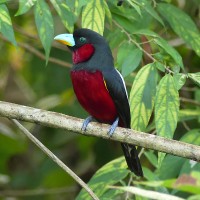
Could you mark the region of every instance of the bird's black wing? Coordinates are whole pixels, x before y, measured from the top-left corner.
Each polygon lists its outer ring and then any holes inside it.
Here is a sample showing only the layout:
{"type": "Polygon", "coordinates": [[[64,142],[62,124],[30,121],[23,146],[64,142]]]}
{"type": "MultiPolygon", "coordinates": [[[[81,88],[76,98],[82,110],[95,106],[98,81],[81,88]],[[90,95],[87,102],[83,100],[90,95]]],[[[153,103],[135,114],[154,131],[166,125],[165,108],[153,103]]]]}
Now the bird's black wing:
{"type": "Polygon", "coordinates": [[[115,69],[111,69],[113,70],[110,70],[103,72],[103,77],[106,84],[107,89],[114,102],[117,109],[120,120],[122,120],[123,126],[123,127],[130,128],[130,109],[128,99],[128,97],[125,85],[123,78],[119,72],[115,69]]]}
{"type": "MultiPolygon", "coordinates": [[[[115,69],[114,69],[103,72],[103,75],[105,83],[110,95],[112,98],[115,104],[119,116],[122,121],[123,125],[123,127],[130,128],[130,118],[131,120],[130,113],[130,109],[128,99],[128,97],[125,85],[123,78],[119,72],[115,69]]],[[[132,145],[125,143],[121,143],[122,148],[128,166],[130,170],[136,174],[138,176],[143,176],[143,173],[136,147],[132,145]]]]}

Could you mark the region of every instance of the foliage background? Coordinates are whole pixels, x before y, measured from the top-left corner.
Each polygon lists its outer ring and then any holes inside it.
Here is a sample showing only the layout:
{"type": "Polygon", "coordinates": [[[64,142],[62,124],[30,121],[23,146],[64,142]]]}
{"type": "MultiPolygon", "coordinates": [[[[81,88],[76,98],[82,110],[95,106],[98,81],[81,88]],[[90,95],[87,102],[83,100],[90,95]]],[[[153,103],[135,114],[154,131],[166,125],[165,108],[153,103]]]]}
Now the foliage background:
{"type": "MultiPolygon", "coordinates": [[[[55,111],[82,118],[86,118],[87,114],[80,106],[75,98],[69,76],[69,72],[71,64],[71,55],[67,48],[53,42],[53,37],[59,33],[70,32],[79,27],[91,28],[104,35],[111,47],[116,62],[116,66],[125,78],[130,97],[133,129],[139,130],[199,145],[200,141],[199,117],[200,113],[200,75],[199,71],[200,41],[199,29],[200,25],[200,0],[171,0],[166,1],[152,0],[126,0],[121,6],[117,6],[117,1],[92,0],[88,1],[84,0],[69,1],[61,0],[32,0],[28,1],[0,0],[0,100],[55,111]]],[[[126,186],[133,185],[139,188],[173,195],[179,197],[191,199],[200,199],[200,164],[185,159],[148,150],[140,149],[141,160],[145,176],[142,180],[129,173],[122,157],[101,168],[104,164],[120,156],[122,152],[117,143],[93,138],[88,138],[74,135],[62,130],[44,127],[34,124],[23,123],[27,128],[82,178],[87,183],[93,175],[90,185],[101,199],[127,199],[131,198],[138,199],[156,198],[154,193],[153,196],[144,197],[145,191],[139,192],[139,196],[126,193],[126,186]],[[108,189],[109,185],[120,186],[116,189],[108,189]],[[101,169],[94,175],[99,168],[101,169]]],[[[11,196],[15,199],[75,199],[87,199],[86,194],[82,191],[77,198],[80,189],[76,183],[20,133],[17,128],[6,119],[0,117],[0,198],[7,199],[11,196]]],[[[135,193],[133,187],[129,187],[132,193],[135,193]]]]}

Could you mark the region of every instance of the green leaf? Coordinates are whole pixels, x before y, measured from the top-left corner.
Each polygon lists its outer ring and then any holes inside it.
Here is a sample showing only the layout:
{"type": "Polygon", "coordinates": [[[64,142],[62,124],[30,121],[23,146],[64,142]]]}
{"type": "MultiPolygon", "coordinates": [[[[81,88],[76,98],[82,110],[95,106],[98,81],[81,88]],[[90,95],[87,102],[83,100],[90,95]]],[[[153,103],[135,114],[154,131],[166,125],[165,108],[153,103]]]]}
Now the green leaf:
{"type": "Polygon", "coordinates": [[[200,72],[196,72],[198,73],[189,73],[188,76],[190,79],[200,87],[200,72]]]}
{"type": "Polygon", "coordinates": [[[181,140],[179,141],[181,141],[192,144],[200,146],[200,129],[194,129],[189,131],[183,136],[182,136],[181,140]]]}
{"type": "Polygon", "coordinates": [[[1,156],[0,168],[1,170],[5,168],[6,170],[6,167],[11,156],[25,152],[25,151],[27,148],[27,143],[21,138],[17,136],[17,134],[8,136],[8,134],[4,135],[6,134],[2,132],[0,132],[0,158],[1,156]]]}
{"type": "MultiPolygon", "coordinates": [[[[200,173],[197,171],[195,171],[190,174],[192,175],[187,175],[185,174],[181,176],[177,179],[173,179],[161,181],[147,181],[139,182],[137,183],[146,186],[158,188],[160,186],[164,186],[168,188],[174,189],[175,190],[170,193],[173,193],[179,191],[185,192],[193,194],[198,194],[200,193],[199,186],[200,188],[200,183],[199,179],[200,173]]],[[[180,198],[181,197],[176,197],[176,200],[179,200],[180,198]]],[[[169,197],[169,200],[170,200],[174,198],[169,197]]],[[[166,198],[158,198],[161,199],[168,199],[166,198]]],[[[167,173],[169,171],[165,171],[166,175],[167,173]]],[[[155,199],[157,199],[156,197],[155,199]]],[[[174,169],[174,166],[173,167],[174,169]]]]}
{"type": "MultiPolygon", "coordinates": [[[[111,31],[107,34],[107,40],[109,43],[109,45],[111,49],[118,48],[118,53],[119,51],[121,48],[121,46],[125,43],[122,42],[127,38],[126,37],[122,32],[117,30],[116,28],[115,30],[111,31]],[[120,46],[119,47],[119,43],[120,45],[122,43],[120,46]]],[[[122,55],[121,62],[118,63],[118,58],[117,59],[117,64],[118,64],[117,67],[121,66],[119,67],[121,67],[123,61],[123,57],[122,55]]],[[[123,55],[124,55],[122,51],[121,53],[123,55]]],[[[131,46],[130,44],[129,46],[131,46]]]]}
{"type": "Polygon", "coordinates": [[[69,32],[73,32],[74,26],[74,22],[75,18],[73,12],[71,11],[69,6],[67,5],[65,0],[50,0],[55,9],[60,17],[62,21],[62,22],[67,30],[69,30],[69,32]]]}
{"type": "Polygon", "coordinates": [[[162,165],[162,163],[166,155],[166,153],[158,152],[158,166],[157,164],[158,168],[159,169],[160,169],[162,165]]]}
{"type": "Polygon", "coordinates": [[[143,7],[146,11],[147,12],[154,18],[158,21],[164,26],[164,23],[160,16],[159,16],[155,10],[151,5],[151,3],[147,0],[140,0],[139,2],[141,3],[143,7]]]}
{"type": "Polygon", "coordinates": [[[0,4],[3,4],[7,2],[7,0],[0,0],[0,4]]]}
{"type": "Polygon", "coordinates": [[[127,1],[137,12],[141,17],[141,10],[139,6],[140,5],[138,5],[134,2],[130,1],[132,0],[127,0],[127,1]]]}
{"type": "MultiPolygon", "coordinates": [[[[114,160],[108,163],[98,170],[88,183],[88,185],[99,198],[106,192],[107,192],[109,188],[106,186],[115,184],[123,179],[127,176],[129,172],[130,171],[126,169],[127,166],[124,157],[120,157],[120,158],[114,160]]],[[[88,194],[83,188],[76,199],[79,200],[79,199],[82,200],[82,199],[86,200],[90,200],[91,198],[88,194]]]]}
{"type": "Polygon", "coordinates": [[[35,4],[36,0],[27,0],[29,1],[25,0],[19,0],[19,8],[16,14],[14,15],[17,16],[21,15],[29,11],[31,7],[35,4]]]}
{"type": "Polygon", "coordinates": [[[180,90],[185,83],[186,81],[186,75],[181,73],[178,73],[173,75],[175,85],[176,85],[177,90],[180,90]]]}
{"type": "Polygon", "coordinates": [[[152,190],[148,190],[137,187],[132,186],[128,186],[124,187],[115,186],[111,188],[115,189],[122,190],[125,192],[128,192],[133,194],[138,195],[142,197],[145,197],[149,199],[162,200],[160,199],[171,200],[184,200],[184,199],[179,197],[168,194],[163,193],[152,190]]]}
{"type": "Polygon", "coordinates": [[[7,9],[6,5],[2,4],[1,6],[0,4],[0,31],[3,35],[5,37],[14,45],[16,46],[17,44],[15,38],[11,20],[8,9],[7,9]]]}
{"type": "Polygon", "coordinates": [[[141,30],[137,30],[133,32],[133,34],[146,35],[147,36],[158,37],[160,36],[156,33],[150,30],[146,29],[139,29],[141,30]]]}
{"type": "Polygon", "coordinates": [[[177,125],[179,108],[179,95],[174,82],[173,78],[170,74],[166,74],[161,80],[158,86],[156,94],[155,107],[155,118],[156,130],[158,135],[163,137],[172,138],[177,125]]]}
{"type": "Polygon", "coordinates": [[[161,38],[154,38],[155,43],[157,44],[167,52],[173,59],[176,63],[177,64],[183,69],[184,68],[183,65],[182,58],[178,52],[163,39],[161,38]]]}
{"type": "Polygon", "coordinates": [[[153,151],[147,151],[144,153],[148,160],[153,166],[157,168],[157,164],[158,164],[157,158],[153,151]]]}
{"type": "Polygon", "coordinates": [[[104,5],[102,0],[92,0],[94,1],[90,1],[84,8],[82,14],[82,27],[84,28],[88,28],[93,30],[97,32],[102,35],[103,35],[104,30],[104,26],[105,12],[104,5]]]}
{"type": "Polygon", "coordinates": [[[196,54],[200,56],[200,34],[198,29],[194,22],[192,20],[190,16],[189,16],[184,12],[180,9],[176,7],[171,4],[160,3],[157,7],[161,15],[168,21],[172,28],[176,33],[178,35],[188,44],[193,48],[196,53],[196,54]]]}
{"type": "MultiPolygon", "coordinates": [[[[74,14],[76,18],[79,16],[81,12],[83,7],[88,3],[88,0],[76,0],[74,2],[74,14]]],[[[68,2],[70,2],[69,0],[68,2]]],[[[92,0],[89,0],[90,1],[92,0]]]]}
{"type": "Polygon", "coordinates": [[[101,199],[106,200],[117,199],[120,195],[124,193],[122,190],[108,190],[108,191],[104,193],[101,197],[101,199]]]}
{"type": "MultiPolygon", "coordinates": [[[[185,174],[189,174],[193,172],[194,171],[200,171],[200,163],[199,163],[195,161],[186,159],[184,164],[183,164],[181,169],[180,172],[179,176],[185,174]]],[[[198,138],[199,140],[199,137],[198,138]]]]}
{"type": "MultiPolygon", "coordinates": [[[[173,78],[170,74],[166,74],[161,80],[158,86],[156,94],[155,107],[155,118],[156,130],[158,135],[163,137],[172,138],[176,127],[177,125],[178,118],[179,104],[179,95],[175,84],[173,78]]],[[[160,168],[163,160],[166,154],[158,152],[158,168],[160,168]]]]}
{"type": "Polygon", "coordinates": [[[151,116],[154,104],[155,96],[156,92],[157,76],[157,72],[155,67],[154,64],[149,64],[145,66],[137,73],[130,93],[130,100],[131,120],[131,127],[136,130],[144,131],[148,123],[151,116]]]}
{"type": "Polygon", "coordinates": [[[107,17],[108,21],[110,24],[111,26],[112,24],[112,15],[108,5],[106,1],[103,1],[105,10],[105,14],[107,17]]]}
{"type": "Polygon", "coordinates": [[[160,62],[155,62],[155,64],[156,68],[163,72],[167,71],[166,70],[165,66],[160,62]]]}
{"type": "MultiPolygon", "coordinates": [[[[136,46],[134,45],[129,42],[124,42],[119,46],[117,54],[117,63],[118,69],[121,69],[123,63],[127,56],[128,55],[133,51],[135,50],[136,46]]],[[[118,35],[120,34],[116,32],[116,33],[114,32],[121,41],[121,39],[124,40],[126,39],[122,36],[124,35],[118,35]]],[[[113,43],[113,39],[115,41],[114,35],[112,34],[110,39],[113,43]]],[[[116,43],[117,43],[118,39],[117,38],[116,43]]]]}
{"type": "Polygon", "coordinates": [[[176,156],[175,156],[168,154],[163,161],[161,167],[160,166],[158,173],[159,171],[159,176],[161,180],[170,179],[178,176],[183,165],[185,161],[185,158],[180,157],[176,156]],[[177,167],[174,167],[175,166],[177,167]]]}
{"type": "Polygon", "coordinates": [[[155,172],[151,171],[149,168],[145,167],[143,167],[144,177],[145,179],[149,181],[156,180],[157,180],[158,177],[156,173],[155,175],[155,172]]]}
{"type": "Polygon", "coordinates": [[[53,40],[54,33],[54,29],[53,20],[51,13],[47,4],[44,0],[39,0],[41,1],[37,1],[34,12],[35,20],[39,36],[43,46],[45,50],[46,59],[46,63],[48,62],[49,54],[50,54],[51,44],[53,40]]]}
{"type": "MultiPolygon", "coordinates": [[[[195,100],[198,102],[200,102],[200,89],[198,89],[200,88],[196,89],[195,94],[195,100]]],[[[200,124],[200,116],[199,114],[198,121],[200,124]]],[[[200,107],[198,107],[197,110],[200,111],[200,107]]]]}
{"type": "Polygon", "coordinates": [[[124,61],[122,65],[122,70],[121,70],[123,77],[125,77],[135,70],[139,65],[142,58],[142,51],[140,49],[136,48],[131,52],[128,52],[130,53],[126,55],[126,59],[124,61]]]}
{"type": "MultiPolygon", "coordinates": [[[[200,165],[200,164],[194,161],[179,157],[171,155],[167,155],[163,162],[161,167],[159,171],[160,177],[163,181],[163,179],[168,179],[176,177],[181,175],[182,174],[188,174],[194,170],[199,171],[200,165]],[[168,173],[165,172],[167,171],[168,173]],[[175,166],[177,167],[174,167],[175,166]]],[[[196,145],[200,145],[200,131],[199,129],[195,129],[186,133],[180,140],[181,141],[188,143],[194,144],[196,145]]]]}

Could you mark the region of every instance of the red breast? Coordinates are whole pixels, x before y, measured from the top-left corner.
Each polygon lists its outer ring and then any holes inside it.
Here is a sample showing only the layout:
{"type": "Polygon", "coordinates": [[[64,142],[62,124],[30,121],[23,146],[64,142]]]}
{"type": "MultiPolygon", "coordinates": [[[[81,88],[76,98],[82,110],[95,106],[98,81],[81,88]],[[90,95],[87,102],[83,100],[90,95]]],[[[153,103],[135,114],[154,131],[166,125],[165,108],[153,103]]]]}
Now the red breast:
{"type": "Polygon", "coordinates": [[[71,77],[75,94],[76,94],[78,100],[85,110],[92,116],[101,122],[107,123],[111,123],[116,119],[117,115],[117,111],[113,101],[107,89],[101,71],[91,72],[83,70],[73,70],[75,71],[71,71],[71,77]]]}

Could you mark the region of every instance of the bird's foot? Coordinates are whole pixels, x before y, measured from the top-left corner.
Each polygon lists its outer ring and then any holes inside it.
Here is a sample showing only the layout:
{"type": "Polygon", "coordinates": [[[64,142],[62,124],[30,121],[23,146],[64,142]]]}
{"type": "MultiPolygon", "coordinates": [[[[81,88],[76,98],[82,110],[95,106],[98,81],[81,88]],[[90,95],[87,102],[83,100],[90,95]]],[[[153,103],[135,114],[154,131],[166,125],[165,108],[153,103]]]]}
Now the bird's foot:
{"type": "Polygon", "coordinates": [[[86,131],[87,127],[90,122],[95,121],[95,120],[92,116],[88,116],[84,121],[81,129],[82,131],[86,131]]]}
{"type": "Polygon", "coordinates": [[[117,118],[110,127],[110,128],[108,132],[109,137],[112,137],[113,134],[118,125],[119,119],[120,118],[117,118]]]}

